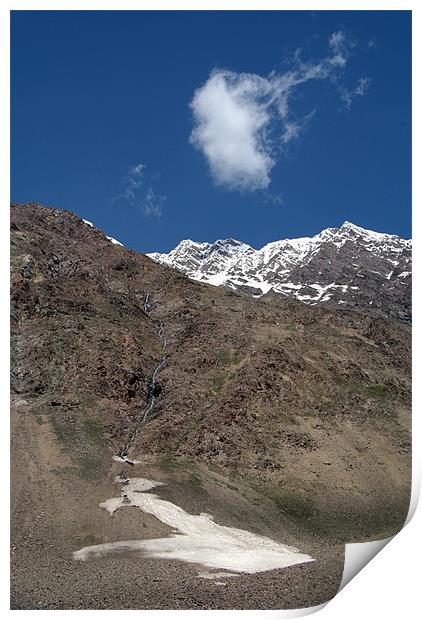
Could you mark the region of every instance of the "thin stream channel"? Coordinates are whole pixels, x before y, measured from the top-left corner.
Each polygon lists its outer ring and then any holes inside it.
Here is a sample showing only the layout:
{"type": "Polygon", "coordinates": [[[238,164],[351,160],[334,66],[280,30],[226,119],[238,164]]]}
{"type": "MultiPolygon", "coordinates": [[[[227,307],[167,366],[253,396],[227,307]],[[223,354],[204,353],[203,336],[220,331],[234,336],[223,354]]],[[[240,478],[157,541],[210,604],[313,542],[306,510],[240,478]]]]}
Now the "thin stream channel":
{"type": "MultiPolygon", "coordinates": [[[[157,333],[162,343],[163,352],[163,356],[153,371],[148,388],[148,392],[147,403],[142,415],[139,420],[138,424],[119,454],[120,459],[132,465],[135,463],[128,458],[128,453],[143,427],[147,424],[155,403],[158,396],[157,391],[157,376],[160,371],[166,362],[167,358],[166,352],[168,343],[166,335],[163,321],[151,318],[151,312],[152,308],[149,294],[145,294],[143,308],[146,315],[150,317],[158,326],[157,333]]],[[[126,470],[123,473],[125,476],[126,470]]]]}

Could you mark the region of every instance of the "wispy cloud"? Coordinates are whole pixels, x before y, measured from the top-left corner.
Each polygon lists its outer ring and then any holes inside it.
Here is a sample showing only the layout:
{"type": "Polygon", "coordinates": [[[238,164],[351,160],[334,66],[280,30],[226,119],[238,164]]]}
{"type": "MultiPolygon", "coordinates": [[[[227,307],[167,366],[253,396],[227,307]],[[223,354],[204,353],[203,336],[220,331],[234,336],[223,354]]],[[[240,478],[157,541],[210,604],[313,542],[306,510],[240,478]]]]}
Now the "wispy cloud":
{"type": "Polygon", "coordinates": [[[350,51],[353,46],[352,42],[347,39],[343,31],[338,31],[331,34],[329,38],[329,46],[333,55],[329,60],[331,64],[344,67],[346,65],[347,61],[350,51]]]}
{"type": "Polygon", "coordinates": [[[113,201],[121,200],[125,200],[135,207],[140,208],[146,217],[161,217],[167,197],[159,194],[153,187],[158,178],[158,175],[149,173],[145,164],[139,163],[130,167],[128,172],[124,179],[122,191],[113,201]]]}
{"type": "Polygon", "coordinates": [[[147,216],[152,216],[161,217],[163,208],[165,202],[167,198],[165,196],[159,195],[151,188],[153,187],[148,187],[140,203],[140,205],[147,216]]]}
{"type": "Polygon", "coordinates": [[[282,205],[285,203],[281,194],[275,194],[270,191],[266,189],[262,193],[262,201],[265,203],[275,205],[282,205]]]}
{"type": "Polygon", "coordinates": [[[281,135],[281,140],[283,144],[288,144],[292,139],[296,139],[300,137],[313,117],[317,109],[314,110],[300,119],[296,120],[291,120],[285,119],[283,127],[283,131],[281,135]]]}
{"type": "Polygon", "coordinates": [[[358,79],[358,80],[354,89],[348,91],[345,87],[340,89],[340,97],[344,103],[347,110],[350,110],[353,101],[356,97],[365,95],[370,85],[371,81],[370,77],[362,77],[358,79]]]}
{"type": "MultiPolygon", "coordinates": [[[[191,102],[194,125],[189,142],[205,155],[213,178],[216,184],[230,190],[245,191],[263,190],[269,187],[271,171],[283,149],[290,141],[299,137],[313,116],[315,110],[301,118],[296,118],[291,109],[292,95],[298,87],[312,80],[328,81],[340,90],[339,80],[345,69],[354,45],[340,30],[329,37],[327,56],[318,61],[302,61],[300,50],[296,52],[290,68],[283,74],[271,73],[268,77],[247,73],[238,73],[222,69],[214,69],[205,84],[197,89],[191,102]]],[[[366,91],[367,83],[361,82],[349,95],[350,100],[366,91]]],[[[349,91],[342,89],[339,95],[344,102],[349,91]]]]}

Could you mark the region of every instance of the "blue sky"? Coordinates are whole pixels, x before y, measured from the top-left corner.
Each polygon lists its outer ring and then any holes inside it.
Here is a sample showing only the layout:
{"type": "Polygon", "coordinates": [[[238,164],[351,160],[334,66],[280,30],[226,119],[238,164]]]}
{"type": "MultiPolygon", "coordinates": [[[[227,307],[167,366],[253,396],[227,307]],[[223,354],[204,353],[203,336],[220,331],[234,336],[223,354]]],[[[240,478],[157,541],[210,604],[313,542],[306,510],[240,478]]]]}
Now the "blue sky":
{"type": "Polygon", "coordinates": [[[275,12],[12,12],[12,161],[11,200],[17,202],[33,201],[73,211],[137,251],[168,251],[185,237],[200,241],[234,237],[257,247],[275,239],[311,235],[349,219],[360,226],[411,237],[411,22],[410,11],[275,12]]]}

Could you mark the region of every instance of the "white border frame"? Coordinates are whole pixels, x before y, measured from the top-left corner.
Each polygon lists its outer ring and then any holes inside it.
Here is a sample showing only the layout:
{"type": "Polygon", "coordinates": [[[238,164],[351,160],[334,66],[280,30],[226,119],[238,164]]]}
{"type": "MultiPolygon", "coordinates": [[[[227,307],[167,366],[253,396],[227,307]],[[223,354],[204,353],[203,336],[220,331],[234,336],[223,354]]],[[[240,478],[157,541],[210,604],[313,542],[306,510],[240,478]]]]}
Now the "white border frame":
{"type": "MultiPolygon", "coordinates": [[[[413,134],[414,138],[413,155],[413,194],[416,207],[413,211],[414,268],[414,319],[413,331],[414,353],[413,378],[413,476],[412,499],[409,519],[415,511],[420,488],[421,448],[420,394],[416,374],[418,370],[421,338],[420,315],[420,275],[421,253],[419,240],[421,227],[420,154],[415,137],[420,138],[420,121],[417,112],[421,111],[420,84],[416,71],[421,74],[421,31],[418,5],[414,2],[357,0],[353,2],[341,1],[328,1],[226,0],[201,1],[187,0],[58,0],[3,0],[0,5],[0,74],[4,86],[0,100],[0,173],[1,177],[0,246],[2,253],[0,280],[4,297],[1,305],[3,346],[0,358],[3,405],[1,422],[4,426],[2,436],[5,445],[1,451],[2,472],[9,472],[9,425],[7,412],[9,408],[9,320],[8,315],[9,243],[10,157],[10,28],[10,10],[334,10],[413,10],[413,111],[413,134]]],[[[202,618],[204,613],[222,618],[231,618],[235,615],[250,618],[282,618],[308,614],[325,607],[318,617],[325,620],[342,618],[346,620],[360,614],[366,617],[395,618],[416,618],[419,614],[419,584],[416,580],[420,572],[419,557],[415,552],[416,543],[421,541],[422,517],[420,508],[413,519],[371,563],[343,590],[326,606],[294,611],[142,611],[142,618],[161,617],[181,618],[187,615],[191,618],[202,618]]],[[[32,611],[9,611],[9,556],[4,552],[1,566],[0,596],[2,611],[28,616],[32,611]]],[[[122,611],[60,611],[59,614],[106,614],[108,618],[121,617],[122,611]]],[[[5,536],[5,547],[9,546],[9,504],[2,513],[2,531],[5,536]]],[[[140,611],[125,611],[126,614],[139,615],[140,611]]],[[[37,616],[52,613],[47,611],[37,611],[37,616]]]]}

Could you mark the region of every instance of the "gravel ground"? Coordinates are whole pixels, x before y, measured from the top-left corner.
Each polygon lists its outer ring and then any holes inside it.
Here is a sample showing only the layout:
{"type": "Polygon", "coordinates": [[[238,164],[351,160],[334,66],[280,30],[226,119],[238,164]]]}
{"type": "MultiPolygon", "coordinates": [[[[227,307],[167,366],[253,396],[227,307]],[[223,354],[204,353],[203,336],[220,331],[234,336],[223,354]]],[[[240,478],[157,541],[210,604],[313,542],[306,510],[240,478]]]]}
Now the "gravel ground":
{"type": "Polygon", "coordinates": [[[311,564],[298,565],[285,569],[237,577],[221,578],[217,581],[198,578],[198,567],[175,561],[150,560],[135,554],[127,554],[99,559],[77,564],[66,557],[57,559],[54,548],[46,549],[36,544],[26,549],[14,566],[14,577],[12,583],[12,609],[251,609],[297,608],[319,604],[332,598],[336,593],[341,575],[342,552],[327,554],[311,564]],[[38,554],[35,564],[33,553],[38,554]]]}
{"type": "Polygon", "coordinates": [[[173,472],[165,472],[149,467],[144,475],[168,482],[159,495],[177,503],[190,512],[209,511],[219,523],[257,530],[282,542],[295,545],[315,558],[314,562],[252,575],[243,574],[237,577],[220,577],[214,580],[200,578],[198,574],[204,567],[177,561],[146,558],[139,553],[125,553],[79,562],[72,560],[72,552],[86,545],[121,540],[161,537],[169,533],[169,528],[152,516],[143,513],[137,508],[127,508],[110,517],[98,504],[118,494],[118,488],[113,481],[119,466],[113,465],[104,480],[87,480],[80,477],[67,454],[61,450],[48,423],[39,423],[20,406],[12,414],[12,517],[11,608],[16,609],[261,609],[294,608],[316,605],[332,598],[336,593],[342,576],[344,545],[330,546],[305,536],[301,539],[298,532],[279,521],[266,506],[222,486],[221,481],[200,486],[186,483],[186,478],[173,472]]]}

